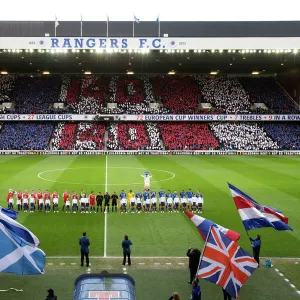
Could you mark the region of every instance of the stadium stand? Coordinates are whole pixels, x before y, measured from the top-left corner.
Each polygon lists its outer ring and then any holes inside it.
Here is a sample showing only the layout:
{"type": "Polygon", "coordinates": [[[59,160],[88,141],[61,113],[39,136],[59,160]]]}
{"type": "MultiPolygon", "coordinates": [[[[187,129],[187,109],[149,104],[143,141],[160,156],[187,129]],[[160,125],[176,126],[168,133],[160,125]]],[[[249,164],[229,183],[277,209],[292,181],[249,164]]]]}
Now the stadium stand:
{"type": "Polygon", "coordinates": [[[62,80],[61,90],[60,91],[59,102],[63,102],[67,104],[68,105],[77,103],[79,94],[80,83],[80,79],[77,75],[76,77],[64,76],[62,80]]]}
{"type": "Polygon", "coordinates": [[[215,136],[219,139],[222,149],[227,150],[276,150],[280,148],[267,134],[257,123],[252,124],[244,123],[210,123],[210,126],[215,136]]]}
{"type": "Polygon", "coordinates": [[[52,135],[52,142],[51,140],[52,145],[51,146],[52,150],[74,150],[75,142],[75,137],[77,126],[76,124],[72,123],[58,123],[58,124],[54,131],[52,135]]]}
{"type": "Polygon", "coordinates": [[[219,145],[217,140],[212,134],[206,124],[192,123],[160,123],[159,128],[161,132],[163,141],[167,150],[210,150],[217,149],[219,145]]]}
{"type": "Polygon", "coordinates": [[[82,122],[78,124],[75,148],[77,150],[104,150],[104,146],[105,142],[104,143],[105,125],[103,124],[82,122]]]}
{"type": "Polygon", "coordinates": [[[249,77],[240,77],[239,80],[244,88],[250,96],[250,101],[253,103],[263,103],[267,106],[268,110],[266,111],[260,110],[259,113],[273,113],[280,114],[295,113],[299,113],[299,110],[282,88],[278,85],[274,78],[270,77],[253,78],[249,77]]]}
{"type": "Polygon", "coordinates": [[[0,103],[6,102],[10,102],[11,100],[11,93],[14,86],[15,81],[15,77],[13,76],[7,75],[5,76],[0,76],[0,103]]]}
{"type": "Polygon", "coordinates": [[[230,77],[224,76],[218,76],[200,75],[195,77],[198,83],[202,93],[204,99],[203,102],[211,104],[214,108],[221,110],[218,112],[229,114],[236,113],[240,113],[244,114],[249,113],[250,108],[250,104],[249,97],[239,82],[237,78],[230,77]]]}
{"type": "Polygon", "coordinates": [[[145,125],[150,141],[150,146],[147,147],[147,150],[162,150],[163,148],[160,138],[160,131],[159,131],[157,123],[146,123],[145,125]]]}
{"type": "Polygon", "coordinates": [[[53,123],[37,123],[20,122],[16,123],[5,123],[1,129],[0,140],[0,150],[44,150],[48,149],[48,147],[52,132],[54,127],[53,123]]]}
{"type": "Polygon", "coordinates": [[[176,114],[195,114],[199,113],[199,110],[201,95],[199,88],[193,76],[171,77],[173,76],[157,76],[150,78],[154,91],[155,97],[162,102],[164,108],[168,109],[171,113],[176,114]]]}
{"type": "Polygon", "coordinates": [[[61,82],[60,77],[54,76],[43,76],[35,77],[26,76],[22,77],[15,77],[15,83],[14,88],[11,95],[11,100],[15,102],[15,113],[24,113],[28,114],[37,113],[51,113],[55,111],[51,106],[58,101],[61,82]]]}
{"type": "Polygon", "coordinates": [[[144,150],[150,148],[150,141],[146,131],[143,123],[119,123],[117,124],[113,123],[109,125],[108,133],[108,137],[107,148],[110,150],[144,150]]]}
{"type": "Polygon", "coordinates": [[[263,127],[267,134],[275,141],[276,141],[280,148],[280,149],[285,150],[300,150],[300,125],[295,123],[296,124],[290,123],[286,124],[282,123],[265,123],[263,127]]]}

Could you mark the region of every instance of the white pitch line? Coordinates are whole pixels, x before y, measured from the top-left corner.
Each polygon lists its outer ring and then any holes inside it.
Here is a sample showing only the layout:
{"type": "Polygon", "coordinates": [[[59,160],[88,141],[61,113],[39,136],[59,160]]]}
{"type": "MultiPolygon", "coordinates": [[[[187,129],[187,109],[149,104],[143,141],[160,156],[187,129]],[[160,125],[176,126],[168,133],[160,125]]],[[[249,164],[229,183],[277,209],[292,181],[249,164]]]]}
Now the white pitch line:
{"type": "Polygon", "coordinates": [[[60,265],[65,265],[65,263],[60,263],[60,265]]]}
{"type": "MultiPolygon", "coordinates": [[[[107,254],[107,218],[106,207],[105,207],[104,225],[104,258],[106,258],[107,254]]],[[[106,154],[105,172],[105,193],[107,192],[108,176],[108,158],[106,154]]]]}
{"type": "Polygon", "coordinates": [[[166,263],[166,265],[171,265],[173,263],[166,263]]]}
{"type": "MultiPolygon", "coordinates": [[[[291,287],[291,288],[296,289],[295,285],[289,282],[291,281],[287,278],[283,276],[285,275],[281,273],[280,273],[279,269],[275,269],[276,272],[282,277],[283,277],[283,279],[287,282],[288,282],[291,287]]],[[[298,290],[295,291],[300,295],[300,291],[298,290]]]]}
{"type": "Polygon", "coordinates": [[[76,263],[71,263],[71,265],[76,265],[76,263]]]}
{"type": "MultiPolygon", "coordinates": [[[[143,259],[170,259],[187,259],[187,257],[185,256],[143,256],[132,256],[132,258],[143,259]]],[[[47,256],[48,259],[72,259],[77,258],[80,256],[47,256]]],[[[297,260],[295,259],[300,260],[300,258],[281,257],[267,257],[270,259],[285,260],[290,261],[297,260]]],[[[106,256],[105,258],[112,258],[110,259],[117,258],[123,258],[123,256],[106,256]]],[[[103,256],[90,256],[90,258],[104,258],[103,256]]],[[[259,257],[262,259],[267,258],[265,257],[259,257]]]]}

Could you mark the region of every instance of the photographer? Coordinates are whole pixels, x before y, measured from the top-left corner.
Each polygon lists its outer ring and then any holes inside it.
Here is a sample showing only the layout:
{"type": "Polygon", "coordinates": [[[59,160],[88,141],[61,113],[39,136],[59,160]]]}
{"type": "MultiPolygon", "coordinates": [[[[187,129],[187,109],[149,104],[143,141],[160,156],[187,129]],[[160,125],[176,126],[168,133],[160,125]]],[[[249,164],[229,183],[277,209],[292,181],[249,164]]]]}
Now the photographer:
{"type": "Polygon", "coordinates": [[[190,247],[187,252],[186,254],[189,258],[189,259],[190,279],[189,284],[193,284],[192,283],[195,278],[197,271],[201,254],[200,250],[199,250],[196,248],[192,248],[190,247]]]}

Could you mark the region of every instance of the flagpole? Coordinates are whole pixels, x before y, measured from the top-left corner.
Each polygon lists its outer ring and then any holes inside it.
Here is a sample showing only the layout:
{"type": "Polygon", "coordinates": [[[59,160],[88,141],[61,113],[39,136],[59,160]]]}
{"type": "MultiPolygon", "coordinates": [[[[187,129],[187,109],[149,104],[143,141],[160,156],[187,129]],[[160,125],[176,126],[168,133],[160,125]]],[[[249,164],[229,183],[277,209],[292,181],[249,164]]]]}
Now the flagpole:
{"type": "Polygon", "coordinates": [[[107,15],[107,38],[108,36],[108,29],[109,17],[107,15]]]}
{"type": "Polygon", "coordinates": [[[134,16],[133,23],[133,38],[134,36],[134,28],[135,18],[134,16]]]}
{"type": "Polygon", "coordinates": [[[82,38],[82,13],[81,16],[81,22],[80,35],[82,38]]]}
{"type": "Polygon", "coordinates": [[[56,27],[57,22],[57,18],[55,14],[55,25],[54,23],[55,27],[55,38],[57,33],[56,34],[56,29],[57,25],[56,27]]]}
{"type": "Polygon", "coordinates": [[[160,19],[158,15],[158,37],[160,37],[160,19]]]}
{"type": "MultiPolygon", "coordinates": [[[[199,267],[201,263],[203,256],[204,250],[207,244],[208,236],[209,238],[211,231],[211,227],[212,229],[213,225],[211,225],[205,241],[205,243],[201,252],[201,256],[200,257],[198,266],[197,271],[198,272],[199,267]]],[[[197,274],[196,272],[196,275],[198,278],[197,274]]]]}

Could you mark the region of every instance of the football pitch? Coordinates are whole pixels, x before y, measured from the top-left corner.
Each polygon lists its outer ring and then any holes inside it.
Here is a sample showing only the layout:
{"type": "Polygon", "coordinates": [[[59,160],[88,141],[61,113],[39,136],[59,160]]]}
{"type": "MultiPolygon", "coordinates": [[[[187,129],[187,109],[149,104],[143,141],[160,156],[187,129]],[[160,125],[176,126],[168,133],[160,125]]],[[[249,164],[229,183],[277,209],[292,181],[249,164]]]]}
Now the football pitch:
{"type": "MultiPolygon", "coordinates": [[[[271,228],[249,231],[250,236],[255,236],[258,232],[262,237],[261,257],[300,258],[300,232],[300,157],[258,156],[126,156],[68,156],[0,156],[0,183],[1,205],[6,207],[6,196],[9,188],[16,190],[58,190],[61,197],[64,190],[80,192],[83,188],[88,194],[92,191],[99,192],[119,193],[123,189],[127,192],[131,189],[135,192],[143,189],[143,180],[140,175],[146,171],[150,171],[152,175],[151,188],[177,191],[191,189],[195,191],[200,189],[204,198],[203,216],[223,226],[239,232],[241,236],[239,243],[246,251],[251,252],[249,241],[227,186],[228,181],[262,204],[277,208],[289,217],[289,224],[295,230],[278,232],[271,228]]],[[[43,282],[39,290],[39,295],[44,293],[45,289],[56,282],[57,288],[66,299],[71,299],[74,279],[80,274],[87,271],[79,268],[79,250],[78,239],[85,230],[91,242],[90,255],[96,257],[91,259],[91,272],[96,272],[104,268],[118,272],[122,271],[120,257],[122,253],[121,244],[124,234],[128,234],[133,243],[132,249],[133,265],[126,271],[136,279],[138,299],[154,299],[164,299],[176,289],[187,298],[191,289],[187,284],[188,276],[187,259],[183,258],[190,246],[202,248],[204,243],[193,224],[182,212],[177,214],[160,213],[122,214],[118,213],[100,214],[66,214],[61,211],[57,214],[51,213],[19,213],[18,221],[31,230],[41,241],[40,247],[48,256],[45,276],[35,277],[22,277],[21,285],[29,288],[39,281],[43,282]],[[143,289],[150,294],[144,296],[143,289]],[[64,288],[63,282],[69,287],[64,288]],[[67,283],[67,278],[72,281],[67,283]]],[[[288,299],[300,298],[296,291],[283,279],[286,278],[300,290],[300,266],[294,262],[278,260],[279,270],[285,270],[284,277],[279,276],[274,269],[259,268],[242,289],[241,299],[270,299],[280,295],[288,299]],[[255,296],[247,294],[252,293],[257,289],[255,296]],[[267,288],[268,294],[262,292],[267,288]]],[[[203,289],[208,291],[203,299],[222,299],[219,287],[203,282],[203,289]]],[[[18,287],[19,282],[16,276],[0,274],[0,289],[11,287],[18,287]]],[[[10,295],[2,292],[0,299],[15,299],[10,295]]]]}

